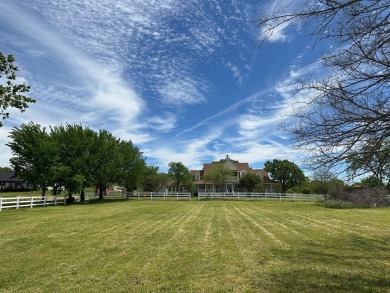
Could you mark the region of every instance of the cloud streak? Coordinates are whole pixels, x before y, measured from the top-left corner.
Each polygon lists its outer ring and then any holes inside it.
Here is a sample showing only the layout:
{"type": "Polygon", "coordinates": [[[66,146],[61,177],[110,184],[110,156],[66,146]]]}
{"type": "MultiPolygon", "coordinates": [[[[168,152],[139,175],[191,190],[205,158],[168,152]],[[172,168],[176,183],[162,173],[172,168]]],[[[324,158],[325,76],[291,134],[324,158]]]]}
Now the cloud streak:
{"type": "MultiPolygon", "coordinates": [[[[189,167],[199,167],[199,162],[219,159],[227,154],[242,161],[257,162],[281,156],[291,157],[296,156],[287,148],[288,139],[278,127],[288,111],[290,102],[287,82],[266,89],[256,86],[269,68],[261,68],[261,72],[252,68],[266,58],[250,47],[253,29],[242,20],[248,17],[250,2],[231,0],[222,2],[211,0],[180,1],[172,0],[118,0],[113,2],[100,0],[58,0],[54,1],[34,0],[3,0],[0,15],[0,50],[14,52],[21,65],[21,75],[32,87],[31,96],[38,100],[22,116],[15,113],[2,130],[2,134],[7,133],[10,128],[32,120],[44,126],[69,123],[81,123],[96,129],[104,128],[123,139],[130,139],[141,148],[150,163],[166,167],[170,161],[181,161],[189,167]]],[[[273,40],[286,41],[286,27],[273,36],[273,40]]],[[[0,142],[6,143],[5,135],[0,142]]]]}

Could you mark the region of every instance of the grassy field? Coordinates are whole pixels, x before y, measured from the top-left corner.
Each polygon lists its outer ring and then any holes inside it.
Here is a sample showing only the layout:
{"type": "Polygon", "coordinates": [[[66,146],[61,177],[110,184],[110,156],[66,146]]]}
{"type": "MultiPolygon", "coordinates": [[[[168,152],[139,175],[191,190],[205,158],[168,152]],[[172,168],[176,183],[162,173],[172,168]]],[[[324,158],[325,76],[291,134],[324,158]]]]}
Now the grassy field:
{"type": "MultiPolygon", "coordinates": [[[[1,191],[0,193],[0,197],[4,197],[5,198],[9,197],[26,196],[40,196],[42,192],[35,190],[31,191],[21,191],[7,192],[1,191]]],[[[50,192],[49,194],[51,194],[50,192]]]]}
{"type": "Polygon", "coordinates": [[[390,292],[390,208],[337,210],[323,208],[310,203],[252,201],[128,201],[121,202],[0,211],[0,292],[390,292]]]}

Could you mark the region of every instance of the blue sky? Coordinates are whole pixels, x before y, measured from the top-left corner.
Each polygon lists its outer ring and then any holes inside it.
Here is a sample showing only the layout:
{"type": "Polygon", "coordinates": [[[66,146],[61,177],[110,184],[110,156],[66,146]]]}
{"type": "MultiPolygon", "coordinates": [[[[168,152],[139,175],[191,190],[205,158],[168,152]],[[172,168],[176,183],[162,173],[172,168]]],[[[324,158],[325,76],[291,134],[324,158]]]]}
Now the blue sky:
{"type": "Polygon", "coordinates": [[[318,45],[313,49],[313,43],[298,24],[279,29],[259,50],[259,30],[251,21],[259,11],[270,11],[275,1],[231,0],[119,0],[115,1],[95,0],[2,0],[0,4],[0,51],[15,56],[19,71],[18,78],[31,86],[30,96],[37,100],[24,114],[11,109],[11,116],[0,130],[0,166],[8,166],[12,151],[5,145],[10,130],[30,121],[46,126],[51,125],[80,123],[96,130],[107,129],[120,139],[131,139],[147,158],[147,163],[159,166],[165,172],[170,161],[181,162],[191,169],[200,168],[203,163],[221,159],[227,155],[242,162],[249,162],[252,167],[262,168],[266,160],[287,159],[299,163],[302,157],[300,153],[291,149],[289,135],[281,130],[279,125],[295,104],[291,94],[295,78],[311,70],[318,71],[321,67],[317,59],[324,48],[318,45]]]}

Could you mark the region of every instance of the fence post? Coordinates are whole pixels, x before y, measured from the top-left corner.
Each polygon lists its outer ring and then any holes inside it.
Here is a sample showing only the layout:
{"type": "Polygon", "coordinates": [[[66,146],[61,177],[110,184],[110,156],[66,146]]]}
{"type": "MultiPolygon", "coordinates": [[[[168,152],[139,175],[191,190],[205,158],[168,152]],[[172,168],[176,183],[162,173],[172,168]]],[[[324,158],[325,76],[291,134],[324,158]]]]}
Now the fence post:
{"type": "Polygon", "coordinates": [[[46,206],[46,202],[47,196],[44,196],[44,199],[43,206],[46,206]]]}
{"type": "Polygon", "coordinates": [[[150,194],[150,198],[152,201],[152,191],[150,194]]]}
{"type": "Polygon", "coordinates": [[[30,207],[31,208],[33,208],[33,196],[31,196],[30,207]]]}
{"type": "Polygon", "coordinates": [[[20,200],[18,195],[17,200],[16,207],[18,210],[19,206],[19,202],[20,200]]]}
{"type": "Polygon", "coordinates": [[[57,196],[55,194],[54,199],[54,204],[56,207],[57,203],[57,196]]]}
{"type": "Polygon", "coordinates": [[[279,199],[281,202],[281,193],[279,193],[279,199]]]}
{"type": "Polygon", "coordinates": [[[0,211],[2,211],[2,197],[0,197],[0,211]]]}

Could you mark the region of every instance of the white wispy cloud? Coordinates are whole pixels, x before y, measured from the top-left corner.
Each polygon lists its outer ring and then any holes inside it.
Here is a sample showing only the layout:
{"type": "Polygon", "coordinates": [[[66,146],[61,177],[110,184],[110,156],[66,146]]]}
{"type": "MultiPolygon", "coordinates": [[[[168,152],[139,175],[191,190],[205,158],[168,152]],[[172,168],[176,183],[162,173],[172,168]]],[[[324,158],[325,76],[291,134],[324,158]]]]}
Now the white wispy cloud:
{"type": "MultiPolygon", "coordinates": [[[[284,119],[288,110],[290,83],[286,81],[267,91],[260,91],[252,95],[234,98],[235,102],[207,118],[203,118],[191,126],[181,126],[190,108],[202,103],[208,106],[214,89],[210,82],[215,72],[209,69],[223,68],[230,78],[227,82],[241,84],[250,69],[247,48],[242,39],[247,32],[241,4],[235,0],[220,3],[213,0],[180,1],[174,0],[147,0],[143,1],[123,0],[111,1],[95,0],[58,0],[54,1],[34,0],[2,0],[7,12],[0,12],[0,23],[6,23],[10,31],[0,35],[12,41],[22,52],[20,61],[25,63],[22,75],[32,87],[31,95],[38,100],[22,115],[15,115],[1,131],[1,135],[5,134],[13,127],[32,120],[40,122],[43,126],[70,123],[82,123],[95,129],[104,128],[123,139],[129,139],[142,146],[142,150],[150,162],[167,168],[169,161],[180,161],[192,168],[199,168],[202,161],[221,159],[228,154],[239,161],[258,162],[279,157],[295,158],[295,154],[286,146],[287,138],[276,125],[284,119]],[[176,134],[176,129],[185,129],[176,134]]],[[[286,41],[286,26],[272,35],[272,40],[286,41]]],[[[188,114],[197,117],[195,111],[188,114]]],[[[292,70],[290,77],[298,72],[292,70]]]]}
{"type": "MultiPolygon", "coordinates": [[[[284,42],[289,40],[293,36],[288,31],[292,24],[299,24],[292,21],[279,22],[281,21],[281,19],[277,20],[270,20],[267,25],[261,28],[260,33],[262,39],[266,35],[268,42],[284,42]]],[[[298,0],[293,1],[289,0],[272,0],[264,3],[261,9],[266,12],[267,15],[274,15],[276,16],[288,14],[298,10],[301,8],[305,9],[305,5],[307,5],[306,1],[298,0]]],[[[298,30],[300,29],[298,25],[298,30]]]]}

